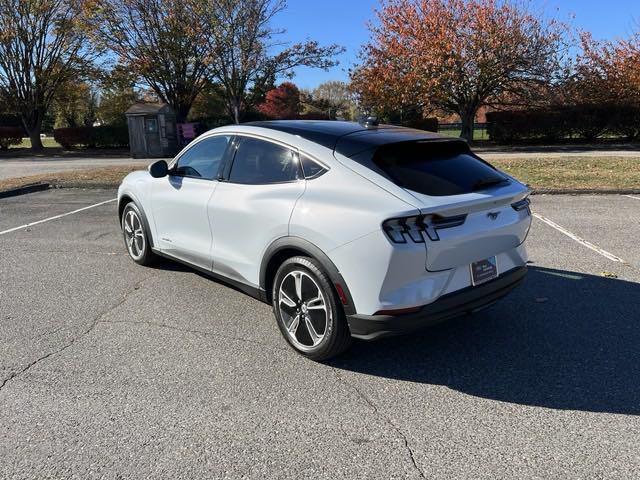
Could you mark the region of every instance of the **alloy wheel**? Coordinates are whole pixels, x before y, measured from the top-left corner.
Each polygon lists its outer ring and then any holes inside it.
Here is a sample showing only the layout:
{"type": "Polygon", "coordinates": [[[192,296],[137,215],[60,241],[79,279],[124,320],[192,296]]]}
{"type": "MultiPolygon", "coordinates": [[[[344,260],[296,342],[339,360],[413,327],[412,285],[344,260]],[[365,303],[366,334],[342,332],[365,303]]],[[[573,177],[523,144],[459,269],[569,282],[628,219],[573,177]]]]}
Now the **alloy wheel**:
{"type": "Polygon", "coordinates": [[[142,223],[137,213],[133,209],[129,209],[125,214],[123,222],[125,240],[129,253],[133,259],[138,260],[142,257],[145,251],[145,237],[142,223]]]}
{"type": "Polygon", "coordinates": [[[307,350],[320,344],[325,337],[330,320],[331,312],[327,305],[324,294],[314,279],[304,271],[295,270],[288,273],[283,279],[279,287],[278,304],[280,314],[290,341],[301,350],[307,350]]]}

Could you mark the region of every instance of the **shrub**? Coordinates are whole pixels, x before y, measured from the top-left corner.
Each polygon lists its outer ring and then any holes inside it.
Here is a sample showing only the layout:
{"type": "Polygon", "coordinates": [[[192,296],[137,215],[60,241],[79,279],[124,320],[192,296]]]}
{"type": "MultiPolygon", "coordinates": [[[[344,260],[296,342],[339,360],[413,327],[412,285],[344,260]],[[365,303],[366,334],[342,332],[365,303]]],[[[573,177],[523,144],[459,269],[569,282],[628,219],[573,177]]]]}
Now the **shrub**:
{"type": "Polygon", "coordinates": [[[499,143],[516,143],[524,141],[556,141],[568,138],[577,138],[588,141],[592,141],[605,135],[624,138],[630,140],[640,137],[640,106],[630,105],[598,104],[584,104],[580,105],[559,106],[543,109],[515,111],[496,111],[487,113],[488,131],[490,139],[499,143]]]}
{"type": "Polygon", "coordinates": [[[0,127],[13,127],[22,128],[22,124],[19,117],[15,115],[11,114],[4,113],[0,113],[0,127]]]}
{"type": "Polygon", "coordinates": [[[439,123],[437,117],[430,117],[428,118],[420,118],[407,121],[402,123],[403,125],[411,128],[419,129],[432,132],[437,132],[439,123]]]}
{"type": "Polygon", "coordinates": [[[612,134],[622,137],[630,141],[640,139],[640,107],[632,105],[622,105],[617,107],[611,120],[612,125],[610,126],[612,134]]]}
{"type": "Polygon", "coordinates": [[[302,113],[296,118],[303,120],[332,120],[332,118],[327,114],[323,112],[312,111],[304,113],[302,113]]]}
{"type": "Polygon", "coordinates": [[[91,127],[69,127],[67,128],[62,128],[54,129],[54,139],[63,147],[68,149],[79,146],[90,146],[92,142],[91,137],[91,127]]]}
{"type": "Polygon", "coordinates": [[[94,127],[92,128],[93,132],[94,146],[98,148],[125,148],[129,147],[129,138],[128,127],[126,126],[106,126],[94,127]]]}
{"type": "Polygon", "coordinates": [[[65,148],[87,147],[92,148],[117,148],[129,146],[129,141],[128,130],[126,126],[101,126],[97,127],[86,127],[60,128],[54,130],[54,137],[57,142],[65,148]]]}
{"type": "Polygon", "coordinates": [[[19,127],[0,127],[0,150],[8,150],[10,145],[17,145],[21,144],[23,136],[23,129],[19,127]]]}
{"type": "Polygon", "coordinates": [[[557,140],[567,134],[567,129],[563,122],[562,116],[558,111],[544,110],[538,110],[490,112],[486,113],[487,123],[487,131],[491,140],[501,143],[517,143],[524,140],[539,140],[552,141],[557,140]]]}

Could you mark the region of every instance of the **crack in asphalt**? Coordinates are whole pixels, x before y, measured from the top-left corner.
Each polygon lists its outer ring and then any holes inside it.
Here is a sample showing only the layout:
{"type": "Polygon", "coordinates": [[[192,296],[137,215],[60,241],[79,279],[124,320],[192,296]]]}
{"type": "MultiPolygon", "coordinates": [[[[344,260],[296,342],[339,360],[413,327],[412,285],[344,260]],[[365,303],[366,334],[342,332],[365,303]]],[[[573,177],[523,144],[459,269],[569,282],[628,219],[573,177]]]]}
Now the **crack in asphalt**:
{"type": "Polygon", "coordinates": [[[184,328],[174,325],[159,322],[143,321],[115,320],[101,320],[97,323],[110,324],[119,324],[142,325],[172,330],[184,333],[192,334],[200,338],[205,337],[214,337],[221,338],[226,340],[235,341],[282,351],[289,351],[289,348],[280,347],[275,345],[271,345],[255,340],[222,334],[218,332],[214,332],[192,329],[184,328]]]}
{"type": "Polygon", "coordinates": [[[32,249],[22,249],[4,248],[3,246],[3,252],[10,253],[17,252],[23,254],[71,254],[96,255],[119,256],[124,256],[128,257],[128,253],[124,252],[95,251],[85,250],[77,250],[70,252],[67,250],[54,250],[32,249]]]}
{"type": "Polygon", "coordinates": [[[415,457],[415,453],[413,449],[410,445],[406,436],[399,427],[398,427],[392,422],[390,418],[380,412],[378,408],[361,390],[351,383],[347,382],[339,373],[337,369],[333,368],[334,373],[339,382],[351,389],[355,392],[357,396],[367,404],[376,416],[380,417],[400,438],[403,442],[411,462],[414,468],[421,478],[426,478],[425,474],[418,464],[415,457]]]}
{"type": "Polygon", "coordinates": [[[0,393],[10,381],[26,372],[39,363],[64,351],[74,345],[79,340],[86,336],[93,330],[103,317],[123,304],[128,298],[132,294],[141,288],[142,284],[156,275],[152,275],[137,282],[130,291],[125,292],[122,299],[102,312],[90,322],[89,326],[83,331],[61,347],[42,356],[31,362],[21,369],[13,373],[8,377],[4,379],[0,385],[0,393]]]}

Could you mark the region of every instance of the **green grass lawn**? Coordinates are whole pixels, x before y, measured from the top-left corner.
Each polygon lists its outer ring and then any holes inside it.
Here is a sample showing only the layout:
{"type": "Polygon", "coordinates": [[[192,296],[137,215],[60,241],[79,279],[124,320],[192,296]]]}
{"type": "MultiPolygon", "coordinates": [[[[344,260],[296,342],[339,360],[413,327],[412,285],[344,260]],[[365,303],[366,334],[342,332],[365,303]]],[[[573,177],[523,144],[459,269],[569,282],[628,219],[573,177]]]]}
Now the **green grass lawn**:
{"type": "MultiPolygon", "coordinates": [[[[485,140],[490,140],[486,130],[474,129],[474,141],[485,140]]],[[[461,131],[460,129],[442,129],[437,132],[443,135],[455,137],[460,137],[461,131]]]]}
{"type": "MultiPolygon", "coordinates": [[[[60,147],[53,137],[42,138],[42,143],[45,148],[56,148],[60,147]]],[[[10,146],[10,148],[21,148],[25,149],[31,148],[31,142],[29,138],[23,138],[21,144],[15,145],[10,146]]]]}

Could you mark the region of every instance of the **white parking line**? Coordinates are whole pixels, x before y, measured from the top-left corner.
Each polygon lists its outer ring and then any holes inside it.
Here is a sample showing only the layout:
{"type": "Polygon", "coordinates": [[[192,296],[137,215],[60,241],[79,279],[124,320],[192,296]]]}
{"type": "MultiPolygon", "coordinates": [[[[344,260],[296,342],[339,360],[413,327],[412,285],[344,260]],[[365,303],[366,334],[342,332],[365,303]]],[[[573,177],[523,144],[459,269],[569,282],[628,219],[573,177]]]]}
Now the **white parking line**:
{"type": "Polygon", "coordinates": [[[629,198],[636,199],[636,200],[640,200],[640,197],[632,195],[623,195],[629,198]]]}
{"type": "Polygon", "coordinates": [[[532,215],[550,226],[584,246],[594,251],[612,261],[622,263],[627,263],[622,259],[611,253],[591,243],[568,230],[545,217],[534,212],[532,215]]]}
{"type": "Polygon", "coordinates": [[[108,200],[95,204],[91,205],[72,211],[40,220],[16,227],[6,230],[0,231],[0,235],[2,235],[26,228],[35,225],[58,219],[67,216],[100,206],[117,200],[117,198],[112,199],[108,200]]]}

